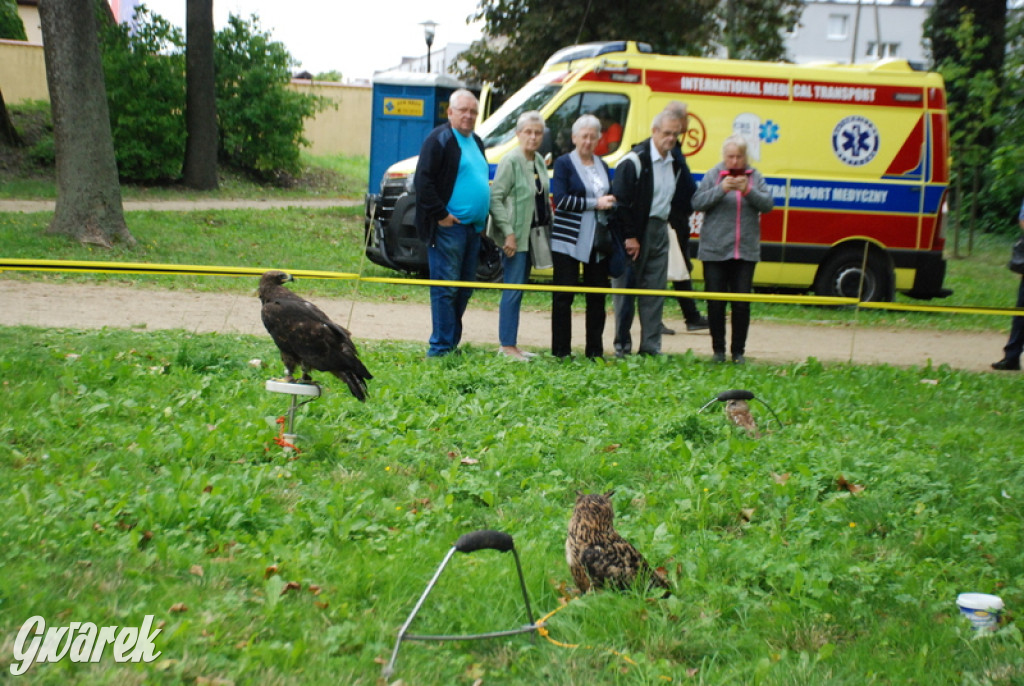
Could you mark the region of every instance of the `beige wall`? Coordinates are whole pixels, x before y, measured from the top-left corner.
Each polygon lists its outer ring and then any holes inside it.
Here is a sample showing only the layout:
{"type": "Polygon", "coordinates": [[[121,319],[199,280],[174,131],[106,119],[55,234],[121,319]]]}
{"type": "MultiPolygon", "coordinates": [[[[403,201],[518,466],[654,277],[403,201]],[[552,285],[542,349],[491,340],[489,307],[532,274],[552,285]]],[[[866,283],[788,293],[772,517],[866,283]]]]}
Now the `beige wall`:
{"type": "MultiPolygon", "coordinates": [[[[289,87],[297,91],[326,97],[335,104],[305,122],[305,136],[311,143],[309,150],[315,155],[332,155],[336,154],[368,156],[370,149],[372,91],[371,87],[294,80],[289,87]]],[[[29,100],[49,100],[42,45],[18,41],[0,40],[0,89],[7,105],[29,100]]]]}
{"type": "Polygon", "coordinates": [[[35,43],[42,43],[42,35],[37,6],[18,4],[17,11],[25,30],[27,41],[35,43]]]}
{"type": "Polygon", "coordinates": [[[7,105],[27,100],[49,100],[48,96],[42,45],[18,41],[0,40],[0,89],[7,105]]]}
{"type": "Polygon", "coordinates": [[[294,90],[327,98],[333,103],[313,118],[306,120],[304,134],[311,144],[309,151],[315,155],[331,155],[336,154],[369,156],[372,106],[372,88],[367,86],[351,86],[333,83],[294,79],[289,86],[294,90]]]}

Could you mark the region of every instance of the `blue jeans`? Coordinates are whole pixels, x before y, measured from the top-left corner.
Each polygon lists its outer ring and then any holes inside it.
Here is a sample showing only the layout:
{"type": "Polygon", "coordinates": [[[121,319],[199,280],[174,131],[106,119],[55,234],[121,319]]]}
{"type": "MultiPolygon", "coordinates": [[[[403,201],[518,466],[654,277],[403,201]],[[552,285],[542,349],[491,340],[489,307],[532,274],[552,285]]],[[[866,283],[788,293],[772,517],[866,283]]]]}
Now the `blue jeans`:
{"type": "MultiPolygon", "coordinates": [[[[428,262],[431,280],[464,281],[471,282],[476,280],[476,273],[479,257],[480,237],[474,225],[456,224],[450,227],[437,226],[434,246],[428,246],[428,262]]],[[[462,336],[462,318],[472,294],[473,288],[446,286],[430,286],[432,323],[433,327],[427,355],[433,357],[449,354],[457,348],[462,336]]]]}
{"type": "MultiPolygon", "coordinates": [[[[520,313],[523,290],[503,290],[499,308],[499,342],[502,347],[517,347],[517,338],[520,319],[520,313]]],[[[502,253],[502,259],[505,284],[522,284],[526,283],[530,268],[529,251],[519,251],[511,258],[502,253]]]]}

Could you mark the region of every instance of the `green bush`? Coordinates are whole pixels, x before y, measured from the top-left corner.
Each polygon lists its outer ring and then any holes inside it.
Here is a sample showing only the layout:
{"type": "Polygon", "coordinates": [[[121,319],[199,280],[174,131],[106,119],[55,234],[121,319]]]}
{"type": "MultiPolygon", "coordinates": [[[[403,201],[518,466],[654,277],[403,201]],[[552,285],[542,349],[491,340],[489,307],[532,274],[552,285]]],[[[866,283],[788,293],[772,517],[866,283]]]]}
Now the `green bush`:
{"type": "Polygon", "coordinates": [[[185,84],[184,38],[180,30],[158,15],[151,14],[144,6],[137,9],[134,22],[122,24],[105,23],[101,32],[103,63],[116,157],[120,176],[131,181],[150,181],[174,179],[180,176],[185,147],[186,133],[184,116],[185,84]]]}
{"type": "Polygon", "coordinates": [[[303,121],[325,107],[324,99],[287,90],[286,86],[290,81],[290,69],[296,64],[282,43],[270,40],[269,34],[261,31],[254,15],[248,22],[232,14],[227,26],[215,36],[215,59],[217,78],[217,102],[222,152],[226,161],[252,173],[264,180],[272,179],[281,172],[296,174],[300,169],[299,147],[309,142],[303,137],[303,121]]]}
{"type": "Polygon", "coordinates": [[[47,137],[42,138],[29,149],[29,156],[32,161],[41,166],[46,167],[52,167],[55,163],[55,143],[51,132],[47,137]]]}
{"type": "Polygon", "coordinates": [[[20,40],[25,41],[27,37],[23,24],[17,12],[17,8],[15,0],[0,0],[0,39],[20,40]]]}

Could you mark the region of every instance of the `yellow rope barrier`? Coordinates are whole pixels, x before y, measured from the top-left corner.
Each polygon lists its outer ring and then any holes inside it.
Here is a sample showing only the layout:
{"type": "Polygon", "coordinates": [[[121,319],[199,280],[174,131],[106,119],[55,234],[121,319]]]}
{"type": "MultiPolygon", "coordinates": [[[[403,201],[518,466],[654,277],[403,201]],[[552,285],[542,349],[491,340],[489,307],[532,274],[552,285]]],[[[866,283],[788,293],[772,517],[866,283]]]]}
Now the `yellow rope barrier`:
{"type": "MultiPolygon", "coordinates": [[[[559,286],[551,284],[512,284],[481,282],[439,281],[428,279],[376,277],[361,276],[355,273],[314,270],[288,269],[294,277],[414,286],[442,286],[486,289],[658,296],[707,300],[719,300],[821,306],[853,306],[864,309],[923,312],[942,314],[971,314],[1001,316],[1024,316],[1024,308],[979,306],[944,306],[887,302],[860,302],[855,298],[802,295],[787,295],[752,293],[743,294],[700,291],[690,291],[599,288],[580,286],[559,286]]],[[[121,262],[38,259],[0,258],[0,271],[33,271],[88,273],[257,277],[272,267],[244,267],[121,262]]]]}

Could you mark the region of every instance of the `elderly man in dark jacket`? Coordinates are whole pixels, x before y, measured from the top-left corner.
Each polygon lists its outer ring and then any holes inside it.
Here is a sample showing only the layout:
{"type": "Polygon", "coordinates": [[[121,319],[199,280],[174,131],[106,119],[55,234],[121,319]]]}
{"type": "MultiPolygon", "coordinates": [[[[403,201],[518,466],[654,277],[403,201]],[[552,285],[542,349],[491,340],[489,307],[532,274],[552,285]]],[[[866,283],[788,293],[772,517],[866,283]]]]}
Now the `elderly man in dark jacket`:
{"type": "MultiPolygon", "coordinates": [[[[489,169],[481,139],[473,131],[478,109],[478,100],[469,90],[459,89],[452,94],[448,110],[449,121],[433,130],[422,144],[414,179],[416,194],[416,225],[419,236],[428,245],[428,262],[431,279],[470,282],[476,279],[481,233],[486,226],[490,201],[489,169]]],[[[456,350],[462,335],[462,319],[473,289],[448,286],[431,286],[432,331],[427,354],[431,357],[444,356],[456,350]]]]}
{"type": "MultiPolygon", "coordinates": [[[[632,261],[625,274],[613,280],[612,287],[662,290],[666,289],[670,222],[674,226],[686,226],[691,209],[691,201],[695,185],[684,157],[676,146],[676,142],[685,129],[686,122],[677,109],[666,109],[654,117],[651,138],[638,144],[622,158],[616,167],[612,191],[617,200],[613,220],[620,236],[624,238],[626,252],[632,261]]],[[[630,333],[635,307],[639,310],[641,330],[640,354],[659,354],[661,350],[663,296],[631,296],[615,295],[614,300],[616,325],[615,346],[617,357],[631,353],[632,342],[630,333]]]]}

